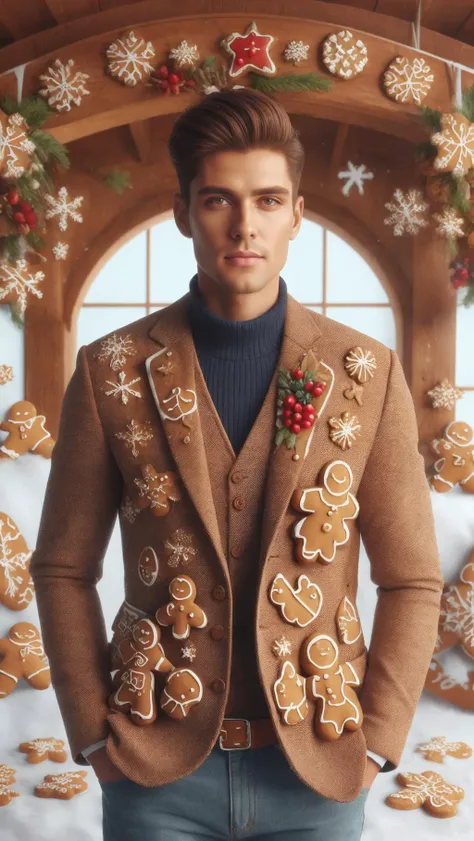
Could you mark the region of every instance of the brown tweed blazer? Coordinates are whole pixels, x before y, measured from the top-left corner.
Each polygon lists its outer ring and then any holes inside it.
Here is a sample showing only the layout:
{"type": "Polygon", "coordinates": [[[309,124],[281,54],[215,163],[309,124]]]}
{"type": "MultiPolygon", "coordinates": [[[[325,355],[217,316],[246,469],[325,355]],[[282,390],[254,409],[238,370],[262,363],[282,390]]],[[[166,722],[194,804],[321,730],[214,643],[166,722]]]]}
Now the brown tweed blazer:
{"type": "MultiPolygon", "coordinates": [[[[205,386],[188,325],[189,293],[170,306],[78,351],[77,366],[66,391],[36,548],[31,563],[44,642],[50,661],[53,683],[75,762],[86,765],[80,750],[104,738],[109,757],[124,774],[144,787],[162,785],[187,775],[201,764],[217,741],[229,694],[236,571],[230,576],[229,540],[238,541],[240,511],[262,485],[264,503],[261,520],[254,626],[258,675],[282,749],[293,769],[311,788],[336,801],[353,800],[360,793],[368,749],[388,758],[390,768],[398,765],[435,645],[442,583],[429,491],[421,455],[413,403],[397,354],[372,338],[311,311],[289,296],[279,367],[288,370],[315,361],[326,389],[315,401],[317,416],[313,429],[300,434],[296,450],[274,443],[278,385],[277,369],[251,434],[252,446],[242,451],[236,463],[246,471],[247,485],[235,488],[228,480],[229,469],[216,463],[213,442],[225,433],[205,386]],[[124,711],[110,711],[110,646],[96,586],[118,511],[122,534],[126,603],[151,616],[170,600],[168,585],[176,575],[189,574],[197,587],[196,603],[207,614],[207,628],[192,628],[189,639],[199,650],[194,662],[182,663],[182,641],[174,638],[169,627],[161,628],[161,643],[174,668],[189,666],[202,684],[202,698],[180,722],[159,709],[160,695],[169,675],[155,673],[158,716],[149,726],[137,726],[124,711]],[[285,661],[306,679],[299,654],[302,642],[316,631],[337,641],[345,675],[356,675],[353,687],[363,712],[362,726],[329,742],[315,731],[316,703],[311,698],[307,715],[292,726],[277,705],[275,685],[285,661]],[[315,553],[311,563],[300,564],[296,553],[328,539],[320,508],[313,535],[296,539],[295,526],[305,515],[294,509],[295,491],[321,486],[322,467],[335,460],[344,461],[358,506],[344,497],[352,516],[335,524],[334,558],[315,553]],[[368,554],[378,599],[369,652],[362,633],[347,637],[338,623],[338,610],[356,608],[358,557],[361,536],[368,554]],[[151,506],[139,511],[136,482],[145,464],[172,474],[179,487],[179,500],[168,499],[164,516],[154,516],[151,506]],[[343,394],[354,385],[345,357],[357,345],[375,356],[376,368],[364,383],[362,405],[343,394]],[[321,602],[312,621],[293,617],[302,605],[294,594],[301,573],[320,589],[321,602]],[[329,420],[346,411],[357,416],[361,434],[344,450],[332,438],[329,420]],[[270,597],[276,576],[285,577],[289,607],[285,613],[270,597]],[[183,532],[188,542],[188,558],[172,554],[183,532]],[[291,643],[289,653],[275,656],[275,641],[283,636],[291,643]],[[222,483],[223,493],[213,493],[212,481],[222,483]]],[[[320,495],[323,513],[328,502],[320,495]]]]}

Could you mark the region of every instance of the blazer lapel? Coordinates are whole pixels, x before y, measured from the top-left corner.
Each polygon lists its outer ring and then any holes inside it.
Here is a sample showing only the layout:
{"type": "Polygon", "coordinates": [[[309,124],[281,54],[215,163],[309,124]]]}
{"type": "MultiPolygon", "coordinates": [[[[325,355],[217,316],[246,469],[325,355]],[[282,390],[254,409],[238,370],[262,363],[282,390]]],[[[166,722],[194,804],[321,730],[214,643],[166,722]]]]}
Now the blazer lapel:
{"type": "Polygon", "coordinates": [[[169,447],[181,479],[225,568],[227,564],[221,541],[211,487],[210,478],[199,414],[199,400],[196,392],[195,375],[197,361],[192,334],[187,312],[189,297],[188,293],[166,309],[166,318],[158,318],[149,332],[150,337],[161,347],[146,359],[146,370],[152,394],[165,431],[169,447]]]}
{"type": "MultiPolygon", "coordinates": [[[[318,368],[318,380],[324,381],[326,385],[325,392],[315,401],[316,419],[311,430],[300,433],[296,449],[288,449],[285,443],[272,447],[266,481],[260,556],[264,562],[296,486],[303,463],[311,447],[320,446],[328,435],[328,431],[321,419],[327,407],[334,385],[334,370],[318,355],[318,342],[321,336],[321,332],[311,312],[289,295],[283,340],[277,369],[290,370],[296,367],[318,368]]],[[[274,377],[273,412],[276,420],[278,370],[274,377]]],[[[277,429],[275,424],[271,435],[275,436],[277,429]]]]}

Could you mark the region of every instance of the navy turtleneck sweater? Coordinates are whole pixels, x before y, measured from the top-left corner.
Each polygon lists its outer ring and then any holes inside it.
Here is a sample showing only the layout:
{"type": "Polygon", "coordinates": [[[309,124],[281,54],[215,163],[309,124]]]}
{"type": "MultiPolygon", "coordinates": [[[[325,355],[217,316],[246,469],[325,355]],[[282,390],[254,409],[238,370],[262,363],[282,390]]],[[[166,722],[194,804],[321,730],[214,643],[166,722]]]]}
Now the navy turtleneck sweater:
{"type": "Polygon", "coordinates": [[[213,313],[206,305],[198,287],[197,273],[190,281],[190,320],[197,357],[209,392],[237,457],[256,419],[269,387],[278,359],[282,340],[287,304],[287,289],[285,281],[280,277],[278,299],[270,309],[256,318],[244,321],[237,321],[225,319],[213,313]]]}

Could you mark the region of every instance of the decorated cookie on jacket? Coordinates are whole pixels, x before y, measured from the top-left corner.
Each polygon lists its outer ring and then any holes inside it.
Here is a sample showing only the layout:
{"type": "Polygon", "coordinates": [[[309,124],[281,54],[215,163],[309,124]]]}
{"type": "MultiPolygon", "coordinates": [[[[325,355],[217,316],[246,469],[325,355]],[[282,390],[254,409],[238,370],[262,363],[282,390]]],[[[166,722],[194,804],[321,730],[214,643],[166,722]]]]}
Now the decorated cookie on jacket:
{"type": "Polygon", "coordinates": [[[0,639],[0,700],[10,694],[17,685],[20,678],[24,678],[32,688],[41,690],[49,688],[51,682],[49,664],[38,629],[32,624],[27,622],[21,622],[13,625],[6,638],[0,639]]]}
{"type": "Polygon", "coordinates": [[[180,501],[181,497],[178,487],[178,480],[177,475],[174,471],[167,470],[159,472],[151,464],[141,465],[142,478],[135,478],[133,483],[137,486],[139,494],[135,500],[136,504],[139,508],[150,508],[151,513],[157,517],[162,517],[168,514],[170,510],[170,502],[176,502],[180,501]]]}
{"type": "Polygon", "coordinates": [[[463,567],[460,574],[459,581],[444,588],[441,600],[437,639],[435,647],[435,653],[439,653],[455,645],[460,645],[463,650],[470,658],[474,659],[474,551],[471,555],[472,560],[463,567]]]}
{"type": "Polygon", "coordinates": [[[396,779],[404,788],[386,798],[385,803],[392,808],[403,811],[416,809],[421,807],[433,817],[444,818],[454,817],[457,813],[457,805],[464,797],[464,791],[461,787],[449,784],[437,773],[431,770],[418,773],[398,773],[396,779]]]}
{"type": "Polygon", "coordinates": [[[300,627],[305,627],[317,618],[321,610],[323,602],[323,595],[318,585],[310,581],[307,575],[301,574],[297,580],[297,585],[294,589],[282,573],[278,573],[273,580],[270,590],[270,600],[278,608],[284,620],[290,624],[294,624],[300,627]]]}
{"type": "Polygon", "coordinates": [[[32,554],[27,545],[16,524],[7,514],[0,512],[0,603],[12,610],[19,611],[25,609],[31,602],[34,596],[34,584],[29,572],[30,559],[32,554]]]}
{"type": "Polygon", "coordinates": [[[296,490],[291,497],[291,505],[297,511],[306,513],[306,516],[296,522],[293,527],[293,538],[295,542],[296,558],[299,563],[306,564],[317,562],[328,564],[334,560],[337,548],[344,545],[348,542],[350,534],[347,521],[358,518],[359,506],[356,498],[350,491],[353,480],[352,470],[348,464],[341,460],[333,460],[322,468],[317,486],[296,490]]]}
{"type": "Polygon", "coordinates": [[[19,401],[12,406],[5,420],[0,423],[0,430],[8,433],[7,437],[0,446],[0,459],[15,459],[28,452],[42,456],[46,458],[51,458],[55,442],[45,427],[46,418],[42,415],[37,415],[35,406],[27,401],[19,401]]]}
{"type": "Polygon", "coordinates": [[[173,578],[169,586],[171,601],[157,610],[155,615],[157,623],[163,626],[172,626],[172,634],[175,639],[185,639],[189,636],[191,628],[201,629],[207,626],[207,617],[204,611],[195,602],[197,592],[195,582],[188,576],[184,575],[173,578]]]}
{"type": "Polygon", "coordinates": [[[21,742],[18,748],[20,752],[27,754],[27,761],[32,764],[37,764],[49,759],[54,762],[61,763],[67,761],[67,753],[64,748],[64,741],[50,737],[47,738],[37,738],[27,742],[21,742]]]}
{"type": "Polygon", "coordinates": [[[362,630],[357,610],[349,598],[346,595],[342,600],[337,611],[336,618],[339,640],[343,643],[351,645],[357,641],[361,636],[362,630]]]}
{"type": "Polygon", "coordinates": [[[35,796],[43,798],[54,798],[58,799],[69,800],[88,789],[88,784],[86,780],[87,774],[86,770],[65,772],[55,775],[46,775],[42,783],[35,787],[35,796]]]}
{"type": "Polygon", "coordinates": [[[430,480],[430,486],[439,493],[445,493],[457,485],[466,493],[474,493],[474,440],[473,431],[470,425],[462,421],[457,420],[450,423],[444,431],[444,437],[431,441],[430,446],[434,454],[440,456],[433,466],[434,473],[430,480]]]}
{"type": "Polygon", "coordinates": [[[195,672],[187,668],[178,668],[171,673],[161,694],[160,701],[160,707],[167,715],[176,720],[182,720],[188,715],[192,707],[201,701],[203,694],[203,688],[201,680],[195,672]]]}
{"type": "Polygon", "coordinates": [[[354,731],[362,727],[363,715],[357,695],[351,686],[360,684],[359,678],[350,663],[340,663],[338,645],[331,637],[315,632],[304,640],[300,650],[300,662],[305,673],[310,676],[306,682],[308,699],[316,702],[316,712],[314,721],[316,733],[324,740],[333,741],[339,739],[344,730],[354,731]]]}
{"type": "Polygon", "coordinates": [[[112,670],[117,668],[121,665],[121,660],[118,654],[118,646],[123,639],[132,637],[133,627],[141,618],[149,618],[146,612],[138,608],[124,600],[113,622],[112,627],[113,636],[109,645],[110,649],[111,667],[112,670]]]}
{"type": "Polygon", "coordinates": [[[20,796],[20,794],[12,789],[12,787],[16,781],[16,771],[12,768],[5,764],[0,764],[0,807],[8,805],[12,800],[12,799],[20,796]]]}
{"type": "Polygon", "coordinates": [[[118,657],[121,661],[121,665],[112,680],[116,689],[109,697],[109,706],[112,710],[129,712],[133,722],[139,725],[147,725],[153,723],[157,716],[154,672],[169,673],[175,668],[166,657],[160,641],[161,629],[150,619],[146,618],[138,621],[134,627],[131,638],[125,638],[118,646],[118,657]]]}
{"type": "Polygon", "coordinates": [[[425,759],[428,761],[443,763],[445,755],[459,759],[466,759],[471,757],[473,753],[472,747],[463,742],[449,742],[445,736],[438,736],[432,738],[429,743],[422,744],[416,748],[416,752],[424,754],[425,759]]]}
{"type": "Polygon", "coordinates": [[[291,661],[286,660],[281,664],[279,677],[275,682],[273,688],[273,692],[277,708],[280,712],[283,723],[290,725],[295,725],[301,722],[306,718],[309,711],[309,707],[306,694],[306,682],[305,677],[297,672],[291,661]]]}

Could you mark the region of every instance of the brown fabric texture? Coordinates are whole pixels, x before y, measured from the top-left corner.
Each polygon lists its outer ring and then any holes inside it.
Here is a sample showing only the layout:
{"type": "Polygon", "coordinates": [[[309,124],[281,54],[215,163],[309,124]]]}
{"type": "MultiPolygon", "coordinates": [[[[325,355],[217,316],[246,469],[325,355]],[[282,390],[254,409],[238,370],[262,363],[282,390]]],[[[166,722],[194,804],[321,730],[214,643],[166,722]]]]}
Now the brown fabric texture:
{"type": "MultiPolygon", "coordinates": [[[[126,404],[105,392],[117,375],[103,353],[103,339],[82,348],[64,398],[59,435],[53,456],[36,549],[31,561],[44,644],[50,660],[51,675],[75,763],[85,765],[81,750],[103,738],[110,758],[127,777],[144,786],[160,786],[189,774],[207,758],[218,737],[224,715],[251,718],[271,716],[288,762],[307,785],[327,797],[343,802],[355,799],[361,791],[367,748],[387,758],[392,768],[398,765],[429,665],[436,638],[442,581],[428,484],[417,444],[418,435],[413,403],[397,354],[372,338],[307,309],[289,295],[279,367],[292,370],[310,350],[332,370],[332,384],[305,458],[294,460],[285,445],[274,448],[277,370],[252,429],[237,459],[209,394],[197,359],[188,320],[189,293],[170,306],[115,332],[129,339],[134,352],[122,361],[127,381],[137,377],[141,398],[131,397],[126,404]],[[120,520],[126,602],[150,615],[169,601],[168,584],[179,573],[192,576],[197,588],[197,603],[208,615],[208,627],[190,631],[197,657],[190,663],[181,657],[182,642],[173,638],[170,628],[163,628],[161,641],[172,664],[192,668],[203,683],[203,698],[182,721],[173,720],[160,710],[154,724],[138,728],[125,713],[108,710],[107,698],[112,689],[109,668],[108,636],[96,586],[102,575],[103,559],[118,512],[120,520]],[[303,640],[314,631],[337,638],[336,612],[344,595],[356,604],[360,536],[370,557],[372,579],[378,589],[378,603],[369,653],[362,635],[354,644],[339,643],[340,661],[350,661],[362,683],[356,690],[365,716],[361,729],[326,743],[314,733],[314,704],[305,720],[294,726],[283,724],[272,693],[282,662],[271,649],[283,633],[293,645],[288,658],[299,672],[298,650],[303,640]],[[360,503],[360,518],[349,522],[350,539],[337,549],[333,563],[303,566],[296,562],[291,527],[299,515],[288,505],[294,489],[314,486],[323,466],[336,458],[348,463],[353,473],[352,492],[360,503]],[[268,598],[273,578],[282,572],[293,586],[303,571],[323,590],[324,603],[319,617],[306,629],[287,623],[268,598]],[[177,472],[183,492],[165,516],[155,517],[147,507],[130,522],[122,508],[127,496],[136,496],[135,480],[142,464],[177,472]],[[378,363],[374,378],[365,386],[362,407],[342,396],[351,383],[343,364],[346,353],[357,344],[373,352],[378,363]],[[358,416],[363,434],[344,452],[329,437],[328,418],[347,410],[358,416]],[[183,423],[162,418],[167,383],[178,384],[186,395],[196,392],[197,408],[183,423]],[[180,528],[191,537],[195,553],[177,568],[169,565],[164,543],[180,528]],[[150,587],[139,576],[138,559],[146,546],[153,547],[159,559],[159,576],[150,587]],[[132,421],[147,425],[153,437],[137,446],[136,456],[117,435],[132,421]],[[168,376],[158,369],[170,362],[174,368],[168,376]]],[[[167,677],[156,674],[157,699],[167,677]]]]}

